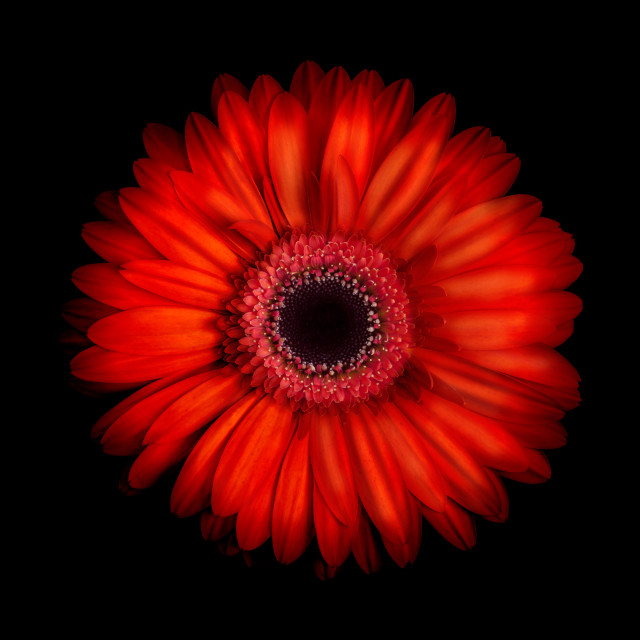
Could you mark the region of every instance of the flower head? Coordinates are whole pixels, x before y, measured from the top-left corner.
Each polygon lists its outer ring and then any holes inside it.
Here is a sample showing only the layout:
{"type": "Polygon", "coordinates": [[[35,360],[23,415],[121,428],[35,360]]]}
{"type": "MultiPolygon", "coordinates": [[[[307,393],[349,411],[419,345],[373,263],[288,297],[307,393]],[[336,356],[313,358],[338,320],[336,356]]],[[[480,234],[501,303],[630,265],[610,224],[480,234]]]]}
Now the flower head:
{"type": "Polygon", "coordinates": [[[133,165],[139,186],[101,195],[96,203],[105,220],[85,225],[83,237],[104,261],[77,269],[72,278],[85,297],[67,303],[64,314],[76,332],[69,339],[77,351],[70,368],[79,386],[96,391],[128,390],[129,395],[100,419],[92,431],[107,453],[134,457],[126,482],[133,489],[147,488],[169,469],[179,467],[170,507],[179,517],[200,514],[203,536],[253,550],[271,539],[276,558],[286,564],[301,556],[314,537],[330,574],[351,555],[368,572],[380,564],[374,533],[398,565],[413,561],[419,550],[423,518],[455,546],[469,549],[475,542],[474,514],[498,522],[507,517],[507,495],[501,478],[539,483],[550,476],[543,450],[563,445],[565,434],[559,419],[579,402],[577,372],[554,348],[570,337],[581,300],[565,290],[582,271],[570,236],[541,214],[541,202],[529,195],[507,195],[521,163],[491,131],[479,126],[454,134],[455,106],[451,95],[438,95],[414,112],[412,84],[404,79],[385,86],[377,72],[362,72],[352,79],[339,67],[326,72],[310,61],[297,69],[288,92],[273,77],[260,76],[249,90],[229,75],[218,77],[212,91],[213,120],[192,113],[182,134],[160,124],[148,125],[143,135],[148,156],[133,165]]]}

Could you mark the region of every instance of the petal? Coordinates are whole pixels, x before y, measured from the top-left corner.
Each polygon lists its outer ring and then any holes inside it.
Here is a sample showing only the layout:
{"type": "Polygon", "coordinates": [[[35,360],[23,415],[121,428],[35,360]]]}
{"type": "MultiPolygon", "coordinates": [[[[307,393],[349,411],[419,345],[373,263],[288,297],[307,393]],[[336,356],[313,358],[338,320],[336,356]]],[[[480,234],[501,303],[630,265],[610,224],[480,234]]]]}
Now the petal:
{"type": "Polygon", "coordinates": [[[119,223],[130,224],[128,219],[122,210],[119,201],[119,195],[117,191],[108,191],[100,194],[95,200],[95,205],[96,207],[103,217],[110,221],[119,223]]]}
{"type": "Polygon", "coordinates": [[[128,188],[121,191],[121,202],[123,209],[129,218],[146,239],[163,255],[167,258],[194,268],[214,273],[225,272],[242,272],[242,267],[238,257],[216,234],[210,221],[203,215],[192,210],[188,212],[178,204],[159,200],[137,188],[128,188]]]}
{"type": "Polygon", "coordinates": [[[548,421],[558,421],[565,414],[553,400],[510,377],[474,364],[456,355],[425,349],[415,349],[412,355],[412,361],[418,369],[436,376],[454,389],[462,398],[467,408],[489,417],[516,423],[529,424],[548,421]]]}
{"type": "Polygon", "coordinates": [[[425,407],[399,394],[395,399],[398,407],[412,423],[428,444],[430,453],[445,482],[448,495],[461,505],[476,513],[491,515],[497,513],[501,507],[495,487],[480,464],[474,460],[467,450],[452,438],[449,431],[436,422],[425,407]]]}
{"type": "Polygon", "coordinates": [[[226,92],[221,97],[218,114],[220,130],[229,143],[238,158],[248,170],[255,184],[262,187],[263,177],[269,175],[266,136],[266,130],[247,102],[234,92],[226,92]]]}
{"type": "Polygon", "coordinates": [[[476,525],[473,517],[461,507],[451,500],[448,500],[444,512],[438,512],[431,510],[427,507],[423,507],[423,514],[432,526],[449,542],[458,548],[463,550],[467,550],[473,548],[476,542],[476,525]]]}
{"type": "Polygon", "coordinates": [[[197,375],[188,377],[158,390],[154,393],[138,400],[138,402],[122,413],[109,427],[101,438],[101,444],[105,452],[112,455],[136,455],[142,448],[146,434],[154,422],[161,414],[181,397],[188,392],[213,376],[219,375],[219,371],[207,371],[197,375]]]}
{"type": "Polygon", "coordinates": [[[215,121],[217,119],[218,109],[218,104],[221,97],[226,91],[232,91],[240,95],[243,99],[248,100],[249,96],[249,90],[245,87],[243,83],[233,76],[229,74],[222,74],[215,78],[212,90],[211,100],[212,113],[215,121]]]}
{"type": "Polygon", "coordinates": [[[236,535],[240,548],[244,550],[253,550],[266,542],[272,533],[272,520],[278,473],[277,466],[268,477],[264,479],[251,498],[239,510],[236,523],[236,535]]]}
{"type": "Polygon", "coordinates": [[[296,70],[293,76],[290,88],[290,93],[295,96],[305,109],[308,112],[313,97],[325,74],[321,67],[317,63],[310,61],[304,61],[296,70]]]}
{"type": "Polygon", "coordinates": [[[388,403],[380,406],[378,426],[384,433],[388,441],[393,448],[401,469],[408,490],[424,504],[435,510],[443,510],[445,503],[444,482],[438,469],[430,457],[429,450],[424,440],[405,416],[394,404],[388,403]]]}
{"type": "Polygon", "coordinates": [[[97,345],[115,351],[146,356],[160,356],[185,353],[212,348],[222,342],[224,335],[215,324],[220,315],[208,310],[177,306],[157,306],[131,309],[114,314],[98,321],[89,329],[88,336],[97,345]]]}
{"type": "Polygon", "coordinates": [[[303,418],[309,422],[310,444],[310,457],[313,470],[314,479],[327,505],[338,519],[345,525],[353,525],[357,516],[358,502],[357,494],[347,447],[340,418],[329,414],[321,414],[317,412],[312,412],[303,418]]]}
{"type": "Polygon", "coordinates": [[[177,374],[183,371],[194,370],[218,360],[218,355],[211,349],[186,353],[161,356],[154,356],[136,355],[111,351],[98,346],[94,346],[80,353],[71,361],[71,370],[72,374],[84,380],[111,383],[142,383],[177,374]]]}
{"type": "Polygon", "coordinates": [[[390,541],[396,544],[404,544],[410,539],[412,522],[410,511],[409,496],[403,479],[401,470],[391,447],[377,426],[370,411],[363,406],[360,411],[344,414],[343,419],[345,438],[352,462],[355,482],[361,502],[378,530],[390,541]]]}
{"type": "Polygon", "coordinates": [[[289,223],[295,228],[303,228],[309,223],[308,208],[307,181],[310,172],[307,115],[302,106],[291,94],[282,93],[275,98],[270,114],[268,129],[268,153],[272,179],[279,202],[289,223]]]}
{"type": "Polygon", "coordinates": [[[319,176],[326,143],[336,114],[351,85],[351,81],[346,71],[341,67],[334,67],[322,79],[314,94],[308,110],[309,118],[309,169],[319,176]]]}
{"type": "Polygon", "coordinates": [[[527,465],[526,454],[523,448],[504,423],[470,411],[433,393],[422,390],[421,403],[425,412],[429,414],[430,419],[437,423],[442,430],[447,432],[466,448],[466,449],[481,465],[507,471],[524,471],[527,465]]]}
{"type": "Polygon", "coordinates": [[[182,304],[212,309],[223,309],[226,300],[235,296],[236,292],[235,288],[228,278],[223,278],[217,275],[196,270],[168,260],[135,260],[122,265],[121,275],[128,281],[140,288],[182,304]]]}
{"type": "Polygon", "coordinates": [[[313,493],[313,517],[318,544],[321,554],[328,565],[336,567],[340,566],[345,562],[351,551],[351,543],[356,532],[357,518],[351,526],[344,525],[334,514],[327,504],[317,484],[314,482],[313,493]]]}
{"type": "Polygon", "coordinates": [[[468,180],[467,192],[461,206],[466,209],[480,203],[495,199],[505,195],[516,179],[521,165],[520,160],[513,154],[502,153],[483,158],[469,175],[468,180]]]}
{"type": "Polygon", "coordinates": [[[186,517],[194,514],[211,504],[211,492],[215,473],[224,450],[231,435],[247,414],[262,399],[263,395],[261,391],[251,391],[228,408],[202,435],[185,462],[175,482],[171,497],[171,511],[181,517],[186,517]]]}
{"type": "Polygon", "coordinates": [[[417,203],[428,187],[437,165],[449,132],[449,120],[443,116],[434,116],[423,119],[420,124],[409,131],[387,156],[371,180],[363,199],[358,220],[358,228],[367,230],[367,236],[374,242],[383,238],[402,222],[417,203]]]}
{"type": "Polygon", "coordinates": [[[286,405],[277,403],[268,395],[249,411],[233,434],[222,456],[214,478],[212,494],[212,511],[219,515],[229,515],[236,513],[253,499],[262,484],[279,469],[296,427],[290,408],[286,405]]]}
{"type": "Polygon", "coordinates": [[[480,204],[465,210],[454,217],[438,236],[436,243],[439,258],[428,276],[431,282],[468,268],[474,263],[516,237],[539,216],[542,206],[539,200],[527,195],[513,195],[480,204]]]}
{"type": "Polygon", "coordinates": [[[211,121],[199,114],[193,112],[187,121],[185,129],[185,137],[190,160],[194,174],[210,182],[215,186],[221,187],[236,198],[257,219],[268,220],[268,215],[261,195],[249,173],[222,134],[211,121]]]}
{"type": "Polygon", "coordinates": [[[369,574],[379,571],[382,564],[382,560],[372,533],[371,522],[365,513],[361,513],[357,532],[352,544],[353,554],[358,564],[365,573],[369,574]]]}
{"type": "Polygon", "coordinates": [[[237,402],[246,395],[249,389],[247,378],[234,368],[228,368],[224,370],[218,370],[216,375],[205,378],[194,388],[190,389],[158,415],[146,434],[143,444],[162,443],[186,437],[214,420],[229,407],[237,402]]]}
{"type": "Polygon", "coordinates": [[[399,80],[391,84],[376,97],[374,106],[375,110],[375,149],[372,170],[376,170],[384,159],[406,133],[413,113],[414,101],[414,91],[410,80],[399,80]]]}
{"type": "Polygon", "coordinates": [[[86,333],[89,327],[97,320],[117,312],[116,308],[86,297],[82,297],[67,302],[63,305],[62,312],[63,319],[73,327],[78,330],[86,333]]]}
{"type": "Polygon", "coordinates": [[[277,95],[283,92],[283,88],[275,79],[268,75],[261,75],[256,80],[252,86],[248,102],[255,113],[265,132],[268,125],[270,110],[274,100],[277,95]]]}
{"type": "Polygon", "coordinates": [[[91,298],[106,305],[119,309],[128,309],[133,307],[163,305],[172,304],[168,299],[143,290],[124,279],[116,266],[105,263],[86,265],[75,270],[72,275],[72,281],[78,289],[91,298]]]}
{"type": "Polygon", "coordinates": [[[175,169],[186,170],[191,170],[185,142],[184,135],[167,126],[160,124],[152,123],[147,125],[143,131],[143,141],[146,151],[150,158],[160,161],[170,166],[175,169]]]}
{"type": "Polygon", "coordinates": [[[313,479],[309,454],[309,437],[297,435],[292,439],[284,459],[278,479],[273,512],[272,533],[274,553],[280,562],[287,564],[292,562],[302,554],[311,541],[313,533],[313,513],[312,509],[313,479]]]}
{"type": "Polygon", "coordinates": [[[130,225],[104,221],[87,223],[83,226],[82,237],[90,248],[106,261],[116,264],[138,259],[159,259],[163,256],[130,225]]]}
{"type": "Polygon", "coordinates": [[[328,185],[334,184],[338,161],[341,156],[345,159],[352,171],[358,187],[359,197],[363,194],[368,180],[371,167],[375,139],[374,128],[374,109],[370,90],[364,84],[358,84],[349,91],[343,100],[338,110],[328,137],[322,164],[320,183],[323,193],[328,192],[328,185]]]}

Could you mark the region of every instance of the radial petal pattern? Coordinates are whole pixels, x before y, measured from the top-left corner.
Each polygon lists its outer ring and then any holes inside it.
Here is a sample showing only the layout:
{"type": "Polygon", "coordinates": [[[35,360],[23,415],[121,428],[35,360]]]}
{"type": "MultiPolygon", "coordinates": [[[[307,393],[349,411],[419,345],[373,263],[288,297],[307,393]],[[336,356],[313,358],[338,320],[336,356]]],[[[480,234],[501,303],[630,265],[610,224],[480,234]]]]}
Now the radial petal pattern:
{"type": "Polygon", "coordinates": [[[148,487],[170,469],[179,469],[170,507],[179,517],[201,516],[203,537],[250,551],[271,540],[275,556],[282,564],[296,561],[316,538],[324,576],[332,575],[352,555],[366,573],[380,568],[383,549],[401,567],[417,558],[423,526],[432,526],[454,546],[467,550],[476,543],[475,516],[501,523],[508,515],[507,493],[501,477],[534,484],[550,477],[544,450],[564,445],[563,415],[579,403],[577,372],[554,348],[570,336],[582,302],[566,289],[581,273],[571,236],[542,214],[542,202],[528,194],[508,194],[521,163],[491,131],[479,126],[454,134],[455,104],[452,95],[437,95],[415,111],[413,85],[406,79],[386,85],[378,73],[366,70],[352,78],[340,67],[325,71],[308,61],[296,70],[288,91],[272,76],[260,76],[250,88],[229,74],[218,77],[211,93],[212,118],[194,112],[187,120],[184,133],[153,123],[142,134],[148,156],[133,165],[138,186],[102,194],[95,202],[104,219],[84,225],[83,238],[103,261],[77,268],[72,279],[84,297],[65,304],[72,376],[93,392],[130,391],[92,430],[108,454],[134,456],[127,483],[137,489],[148,487]]]}

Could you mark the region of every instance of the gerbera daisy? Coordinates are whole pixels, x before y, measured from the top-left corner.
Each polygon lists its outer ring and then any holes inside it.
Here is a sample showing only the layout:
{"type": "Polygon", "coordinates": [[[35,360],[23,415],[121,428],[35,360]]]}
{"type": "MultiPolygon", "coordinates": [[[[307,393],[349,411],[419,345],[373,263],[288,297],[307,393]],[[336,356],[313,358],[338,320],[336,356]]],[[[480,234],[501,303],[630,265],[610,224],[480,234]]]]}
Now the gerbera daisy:
{"type": "Polygon", "coordinates": [[[542,203],[530,195],[507,195],[521,163],[487,128],[476,127],[454,134],[455,106],[452,95],[438,95],[414,112],[413,87],[407,79],[385,85],[377,72],[364,71],[351,79],[341,67],[326,72],[308,61],[298,68],[287,91],[271,76],[261,75],[249,89],[230,75],[219,76],[212,90],[212,119],[191,113],[183,134],[160,124],[149,124],[142,134],[148,156],[133,165],[139,186],[101,194],[95,203],[105,220],[84,225],[83,239],[105,261],[76,269],[72,281],[86,295],[65,305],[65,316],[74,329],[66,337],[77,353],[70,364],[76,386],[91,392],[129,391],[92,429],[106,453],[134,457],[126,478],[127,488],[144,490],[170,469],[180,469],[171,496],[171,510],[180,517],[199,515],[204,537],[250,551],[271,540],[276,559],[286,564],[298,559],[314,538],[329,575],[351,555],[366,572],[380,566],[380,542],[399,566],[414,561],[419,549],[424,519],[457,548],[475,545],[474,516],[502,522],[507,516],[507,497],[502,477],[534,484],[550,477],[549,465],[542,450],[561,446],[566,439],[560,418],[579,403],[577,371],[553,349],[570,337],[581,300],[565,290],[581,273],[571,237],[541,213],[542,203]]]}

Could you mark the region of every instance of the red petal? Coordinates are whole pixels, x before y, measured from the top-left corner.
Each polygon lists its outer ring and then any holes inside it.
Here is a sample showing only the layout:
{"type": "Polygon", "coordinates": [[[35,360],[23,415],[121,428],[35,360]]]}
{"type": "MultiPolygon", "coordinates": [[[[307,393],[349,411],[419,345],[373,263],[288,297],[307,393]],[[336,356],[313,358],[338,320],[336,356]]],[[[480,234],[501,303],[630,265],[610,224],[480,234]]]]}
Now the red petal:
{"type": "Polygon", "coordinates": [[[221,457],[229,439],[236,428],[242,421],[247,413],[262,399],[263,395],[261,391],[251,391],[225,411],[206,431],[200,438],[184,464],[176,481],[171,496],[171,510],[181,517],[192,515],[203,509],[211,503],[211,493],[214,476],[221,457]]]}
{"type": "Polygon", "coordinates": [[[426,408],[399,394],[396,399],[396,403],[401,411],[405,414],[424,438],[429,446],[430,455],[439,469],[445,481],[448,495],[465,507],[479,514],[496,514],[499,510],[499,499],[494,486],[484,470],[464,448],[450,436],[450,431],[435,421],[426,408]]]}
{"type": "Polygon", "coordinates": [[[387,539],[396,544],[405,544],[410,538],[412,525],[408,492],[398,463],[390,445],[380,430],[370,411],[363,406],[359,411],[346,414],[342,417],[345,437],[352,462],[355,482],[361,502],[377,528],[387,539]]]}
{"type": "Polygon", "coordinates": [[[151,123],[147,125],[143,131],[143,141],[146,151],[150,158],[157,160],[169,165],[174,169],[187,170],[191,170],[185,143],[184,135],[167,126],[160,124],[151,123]]]}
{"type": "Polygon", "coordinates": [[[290,93],[294,95],[308,112],[313,97],[325,74],[321,68],[317,63],[310,61],[304,61],[296,70],[293,76],[290,88],[290,93]]]}
{"type": "Polygon", "coordinates": [[[340,156],[337,161],[335,170],[333,183],[329,188],[330,192],[325,194],[325,202],[331,203],[331,209],[333,221],[332,229],[340,229],[350,234],[354,229],[357,218],[360,200],[359,198],[358,187],[355,177],[344,157],[340,156]]]}
{"type": "Polygon", "coordinates": [[[412,355],[412,362],[422,371],[431,373],[456,390],[463,399],[467,408],[486,416],[512,422],[527,424],[549,421],[556,421],[562,418],[565,412],[551,399],[512,378],[476,365],[456,355],[425,349],[415,349],[412,355]]]}
{"type": "Polygon", "coordinates": [[[362,513],[359,519],[359,523],[356,535],[354,538],[352,545],[353,554],[358,564],[365,573],[369,574],[379,571],[382,564],[382,560],[372,533],[370,521],[366,514],[362,513]]]}
{"type": "Polygon", "coordinates": [[[387,156],[371,180],[363,199],[358,220],[358,228],[366,230],[368,238],[375,242],[383,238],[402,222],[417,203],[428,187],[435,170],[449,132],[449,120],[443,116],[434,116],[422,120],[420,124],[409,131],[387,156]]]}
{"type": "Polygon", "coordinates": [[[262,187],[263,177],[269,175],[265,126],[259,120],[247,102],[234,92],[227,92],[221,96],[218,113],[220,130],[229,143],[238,158],[248,170],[256,185],[262,187]]]}
{"type": "Polygon", "coordinates": [[[100,194],[95,201],[95,205],[104,218],[110,221],[130,225],[130,222],[122,210],[119,201],[119,195],[117,191],[108,191],[100,194]]]}
{"type": "Polygon", "coordinates": [[[393,448],[401,469],[408,490],[422,502],[435,510],[443,510],[446,498],[442,476],[430,456],[428,447],[423,439],[405,416],[395,405],[389,403],[380,406],[379,427],[384,433],[388,441],[393,448]]]}
{"type": "Polygon", "coordinates": [[[79,378],[90,381],[112,383],[143,383],[204,366],[217,360],[219,356],[211,349],[188,353],[162,356],[151,356],[135,355],[115,352],[96,346],[83,351],[74,358],[71,363],[71,373],[79,378]]]}
{"type": "Polygon", "coordinates": [[[468,268],[474,263],[516,237],[539,216],[542,206],[539,200],[527,195],[513,195],[483,203],[461,212],[453,218],[435,240],[439,258],[428,276],[431,282],[468,268]]]}
{"type": "Polygon", "coordinates": [[[86,243],[103,259],[114,264],[120,264],[129,260],[144,259],[159,259],[163,256],[157,251],[129,224],[122,224],[104,221],[86,223],[83,227],[82,236],[86,243]]]}
{"type": "Polygon", "coordinates": [[[461,207],[468,208],[480,203],[495,199],[505,195],[514,182],[519,172],[521,161],[513,154],[502,153],[486,157],[480,161],[473,171],[469,174],[468,181],[467,193],[461,207]]]}
{"type": "Polygon", "coordinates": [[[328,193],[328,185],[334,184],[338,161],[341,155],[347,162],[352,171],[358,186],[359,197],[363,194],[369,177],[371,166],[374,144],[374,115],[373,102],[370,91],[364,84],[358,84],[345,96],[338,110],[327,140],[321,171],[321,186],[323,193],[328,193]]]}
{"type": "Polygon", "coordinates": [[[86,297],[82,297],[67,302],[63,305],[62,312],[62,316],[66,322],[76,329],[82,332],[86,332],[91,325],[97,320],[117,312],[116,308],[86,297]]]}
{"type": "Polygon", "coordinates": [[[315,481],[327,504],[337,518],[345,525],[353,525],[357,516],[358,500],[348,451],[339,417],[316,412],[312,412],[304,419],[310,421],[310,456],[315,481]]]}
{"type": "Polygon", "coordinates": [[[551,469],[547,458],[544,452],[526,449],[529,465],[527,471],[519,473],[505,472],[501,472],[501,475],[512,480],[524,483],[533,484],[543,483],[551,477],[551,469]]]}
{"type": "MultiPolygon", "coordinates": [[[[270,110],[276,96],[283,92],[281,85],[273,78],[267,75],[262,75],[257,78],[252,87],[249,98],[249,104],[256,114],[259,121],[265,132],[268,125],[270,110]]],[[[268,175],[267,173],[262,175],[268,175]]]]}
{"type": "Polygon", "coordinates": [[[240,547],[244,550],[253,550],[266,542],[272,533],[272,521],[278,469],[276,468],[257,488],[251,499],[241,507],[237,515],[236,528],[236,536],[240,547]]]}
{"type": "Polygon", "coordinates": [[[445,511],[441,512],[432,511],[427,507],[423,507],[423,514],[433,527],[449,542],[458,548],[463,550],[467,550],[473,548],[476,542],[476,528],[474,518],[461,507],[451,500],[448,500],[445,511]]]}
{"type": "Polygon", "coordinates": [[[214,420],[229,407],[241,399],[249,391],[247,377],[233,368],[230,372],[225,370],[220,374],[204,380],[196,387],[188,391],[163,411],[155,420],[146,434],[143,444],[162,443],[186,437],[214,420]]]}
{"type": "Polygon", "coordinates": [[[218,104],[220,99],[224,92],[233,91],[240,95],[243,99],[248,100],[249,96],[249,90],[245,87],[243,83],[233,76],[229,74],[222,74],[215,79],[212,90],[211,101],[212,112],[214,120],[217,120],[218,104]]]}
{"type": "Polygon", "coordinates": [[[468,410],[433,393],[423,390],[421,403],[424,411],[429,414],[430,419],[436,422],[442,430],[448,433],[460,443],[481,464],[485,466],[508,471],[522,471],[526,469],[527,463],[524,449],[510,432],[508,426],[496,420],[478,414],[468,410]]]}
{"type": "Polygon", "coordinates": [[[236,513],[253,499],[262,484],[279,469],[296,426],[288,405],[276,403],[271,396],[267,396],[250,410],[236,430],[225,449],[214,479],[212,494],[212,511],[220,515],[229,515],[236,513]]]}
{"type": "Polygon", "coordinates": [[[235,295],[235,288],[228,278],[222,278],[218,276],[189,268],[174,262],[166,260],[136,260],[122,265],[121,275],[127,280],[140,288],[162,296],[167,299],[187,305],[213,309],[223,309],[226,301],[235,295]]]}
{"type": "Polygon", "coordinates": [[[317,485],[314,482],[313,497],[313,516],[319,549],[324,559],[328,565],[335,567],[341,566],[346,560],[351,550],[351,544],[356,531],[357,518],[352,526],[345,525],[337,518],[327,504],[317,485]]]}
{"type": "Polygon", "coordinates": [[[195,175],[211,182],[213,186],[219,186],[238,199],[252,216],[263,221],[268,220],[268,216],[264,202],[258,189],[252,178],[220,131],[210,121],[200,114],[194,113],[189,116],[185,129],[185,137],[190,160],[195,175]]]}
{"type": "Polygon", "coordinates": [[[167,258],[194,268],[214,273],[242,271],[241,263],[238,258],[218,236],[210,221],[204,215],[192,210],[188,212],[178,204],[155,199],[139,189],[128,188],[121,191],[121,201],[123,209],[135,226],[150,243],[167,258]]]}
{"type": "Polygon", "coordinates": [[[198,351],[216,346],[222,342],[224,335],[215,324],[220,315],[208,310],[177,306],[156,306],[131,309],[114,314],[98,321],[89,329],[88,336],[95,343],[104,348],[125,353],[149,356],[160,356],[198,351]]]}
{"type": "Polygon", "coordinates": [[[307,181],[310,172],[307,115],[302,106],[291,94],[283,93],[275,98],[270,114],[268,130],[268,151],[272,180],[280,203],[289,223],[295,228],[303,228],[309,223],[308,208],[307,181]]]}
{"type": "Polygon", "coordinates": [[[387,87],[375,100],[375,148],[372,171],[375,171],[390,152],[405,134],[409,126],[413,112],[414,100],[414,93],[412,83],[407,80],[398,80],[387,87]]]}
{"type": "Polygon", "coordinates": [[[309,438],[296,435],[292,439],[282,465],[278,479],[273,512],[272,534],[274,551],[277,559],[283,563],[291,563],[303,553],[311,541],[313,533],[313,514],[312,510],[313,478],[309,456],[309,438]]]}
{"type": "Polygon", "coordinates": [[[325,147],[335,116],[342,101],[351,86],[351,81],[346,71],[340,67],[334,67],[322,79],[314,94],[308,110],[309,116],[309,168],[315,174],[319,176],[325,147]]]}
{"type": "Polygon", "coordinates": [[[413,498],[410,500],[411,508],[412,523],[411,532],[411,536],[409,540],[406,544],[400,545],[395,544],[382,537],[382,541],[387,551],[392,558],[400,567],[404,567],[408,564],[414,562],[420,549],[420,545],[422,532],[422,515],[419,501],[413,498]]]}
{"type": "Polygon", "coordinates": [[[170,300],[139,288],[125,280],[116,266],[105,263],[101,263],[82,266],[72,273],[72,281],[78,289],[91,298],[106,305],[119,309],[126,309],[143,306],[167,305],[171,304],[170,300]]]}
{"type": "Polygon", "coordinates": [[[144,442],[145,435],[158,417],[182,396],[211,377],[219,375],[219,371],[209,371],[180,380],[141,399],[123,413],[111,424],[102,437],[101,442],[104,452],[113,455],[134,455],[140,451],[144,442]]]}

